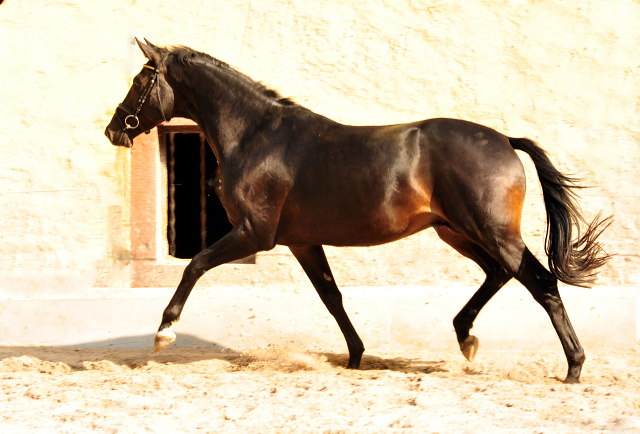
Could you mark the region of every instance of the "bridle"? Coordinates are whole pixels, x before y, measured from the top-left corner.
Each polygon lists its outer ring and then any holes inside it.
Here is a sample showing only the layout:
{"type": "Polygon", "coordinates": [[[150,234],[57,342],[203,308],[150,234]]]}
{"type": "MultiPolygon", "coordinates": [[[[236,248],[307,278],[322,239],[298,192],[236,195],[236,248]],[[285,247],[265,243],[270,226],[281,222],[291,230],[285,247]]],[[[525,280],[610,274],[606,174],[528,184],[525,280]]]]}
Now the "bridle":
{"type": "Polygon", "coordinates": [[[144,130],[138,116],[144,104],[151,92],[158,79],[160,72],[160,66],[156,67],[144,64],[143,68],[151,69],[154,73],[152,77],[143,90],[138,100],[135,110],[132,109],[123,103],[118,104],[118,107],[129,114],[122,120],[116,109],[116,116],[122,128],[122,131],[133,130],[140,127],[144,130]]]}

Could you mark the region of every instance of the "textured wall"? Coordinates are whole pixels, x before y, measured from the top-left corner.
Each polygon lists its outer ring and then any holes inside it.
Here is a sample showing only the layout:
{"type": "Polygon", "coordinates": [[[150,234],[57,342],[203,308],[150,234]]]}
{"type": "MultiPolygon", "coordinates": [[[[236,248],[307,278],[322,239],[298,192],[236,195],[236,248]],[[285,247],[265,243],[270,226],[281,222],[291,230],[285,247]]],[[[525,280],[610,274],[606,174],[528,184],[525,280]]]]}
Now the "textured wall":
{"type": "MultiPolygon", "coordinates": [[[[639,241],[640,126],[638,119],[638,62],[640,3],[625,1],[420,1],[408,0],[328,1],[173,1],[162,4],[152,0],[72,1],[33,2],[6,0],[0,8],[0,290],[7,292],[75,291],[92,286],[98,278],[112,286],[128,285],[126,267],[129,247],[129,150],[112,147],[103,135],[104,127],[145,59],[131,40],[137,35],[160,45],[183,44],[212,54],[319,113],[345,123],[364,124],[397,123],[442,116],[462,118],[491,126],[510,136],[527,136],[540,142],[560,169],[582,175],[593,188],[583,192],[585,214],[591,217],[600,210],[617,217],[613,227],[602,237],[608,252],[618,254],[601,274],[601,285],[635,285],[640,274],[639,241]]],[[[347,285],[477,283],[483,278],[475,265],[460,258],[428,231],[394,244],[368,249],[327,249],[338,282],[347,285]]],[[[256,266],[229,266],[216,273],[221,282],[294,282],[305,277],[282,248],[260,258],[256,266]]],[[[526,242],[542,260],[543,211],[538,183],[525,156],[529,179],[523,229],[526,242]]]]}

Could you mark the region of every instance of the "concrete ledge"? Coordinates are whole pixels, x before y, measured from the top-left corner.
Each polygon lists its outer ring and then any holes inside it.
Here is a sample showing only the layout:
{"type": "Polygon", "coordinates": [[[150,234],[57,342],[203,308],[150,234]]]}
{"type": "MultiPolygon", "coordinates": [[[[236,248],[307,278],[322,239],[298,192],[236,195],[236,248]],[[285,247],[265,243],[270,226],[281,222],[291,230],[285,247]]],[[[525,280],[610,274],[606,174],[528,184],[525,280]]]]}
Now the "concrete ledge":
{"type": "MultiPolygon", "coordinates": [[[[276,345],[305,350],[347,352],[344,340],[335,322],[310,286],[218,287],[194,289],[180,320],[174,327],[178,339],[174,345],[240,349],[276,345]]],[[[13,297],[0,300],[0,345],[36,345],[141,348],[150,347],[164,308],[173,294],[173,289],[157,288],[115,289],[89,288],[85,292],[53,297],[27,298],[13,297]]],[[[368,350],[403,352],[427,349],[456,349],[457,345],[451,321],[476,289],[460,287],[437,288],[429,287],[347,287],[342,289],[346,309],[368,350]]],[[[560,289],[569,315],[585,349],[629,349],[638,341],[638,302],[640,295],[638,289],[605,287],[585,289],[567,287],[560,289]]],[[[545,312],[520,285],[513,284],[504,288],[481,312],[473,330],[483,347],[495,350],[562,350],[559,341],[545,312]]]]}

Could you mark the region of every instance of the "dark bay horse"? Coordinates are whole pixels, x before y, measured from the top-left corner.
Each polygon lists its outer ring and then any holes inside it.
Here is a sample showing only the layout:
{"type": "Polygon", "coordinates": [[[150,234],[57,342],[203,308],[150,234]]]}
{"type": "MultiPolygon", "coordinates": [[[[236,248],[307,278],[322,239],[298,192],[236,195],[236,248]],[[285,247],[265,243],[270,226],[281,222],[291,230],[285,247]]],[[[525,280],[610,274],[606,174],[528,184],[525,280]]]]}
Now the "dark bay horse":
{"type": "Polygon", "coordinates": [[[187,298],[199,277],[212,268],[281,245],[288,246],[308,276],[330,313],[334,316],[346,340],[349,353],[348,368],[358,368],[365,348],[343,308],[342,298],[321,246],[371,246],[394,241],[432,226],[441,239],[463,255],[476,262],[487,275],[483,284],[452,321],[462,353],[471,361],[478,348],[478,339],[468,334],[479,311],[511,277],[522,283],[549,315],[568,359],[567,383],[578,383],[585,355],[567,315],[557,287],[557,279],[572,285],[587,286],[594,281],[596,271],[609,257],[595,240],[610,223],[610,218],[585,223],[576,204],[576,181],[556,170],[542,149],[529,139],[510,138],[484,126],[460,120],[434,119],[390,126],[350,126],[337,123],[292,102],[213,57],[185,47],[163,48],[137,41],[148,60],[104,132],[113,145],[130,147],[136,136],[175,116],[195,120],[211,145],[220,166],[215,189],[234,227],[230,233],[195,256],[185,269],[180,284],[165,311],[154,343],[157,352],[175,340],[171,325],[178,320],[187,298]],[[534,257],[521,238],[520,223],[525,191],[525,172],[515,150],[525,151],[533,160],[540,180],[547,216],[546,250],[550,272],[534,257]]]}

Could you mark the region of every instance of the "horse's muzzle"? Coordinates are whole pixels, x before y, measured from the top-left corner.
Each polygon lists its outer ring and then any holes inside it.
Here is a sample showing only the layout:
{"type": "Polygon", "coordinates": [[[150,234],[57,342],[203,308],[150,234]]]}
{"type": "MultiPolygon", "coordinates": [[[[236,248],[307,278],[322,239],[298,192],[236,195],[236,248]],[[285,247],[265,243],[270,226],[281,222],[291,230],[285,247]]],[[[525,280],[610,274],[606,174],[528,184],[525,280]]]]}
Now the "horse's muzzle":
{"type": "Polygon", "coordinates": [[[105,135],[113,145],[118,146],[123,146],[129,148],[132,146],[132,140],[126,132],[119,130],[114,130],[108,127],[105,130],[105,135]]]}

